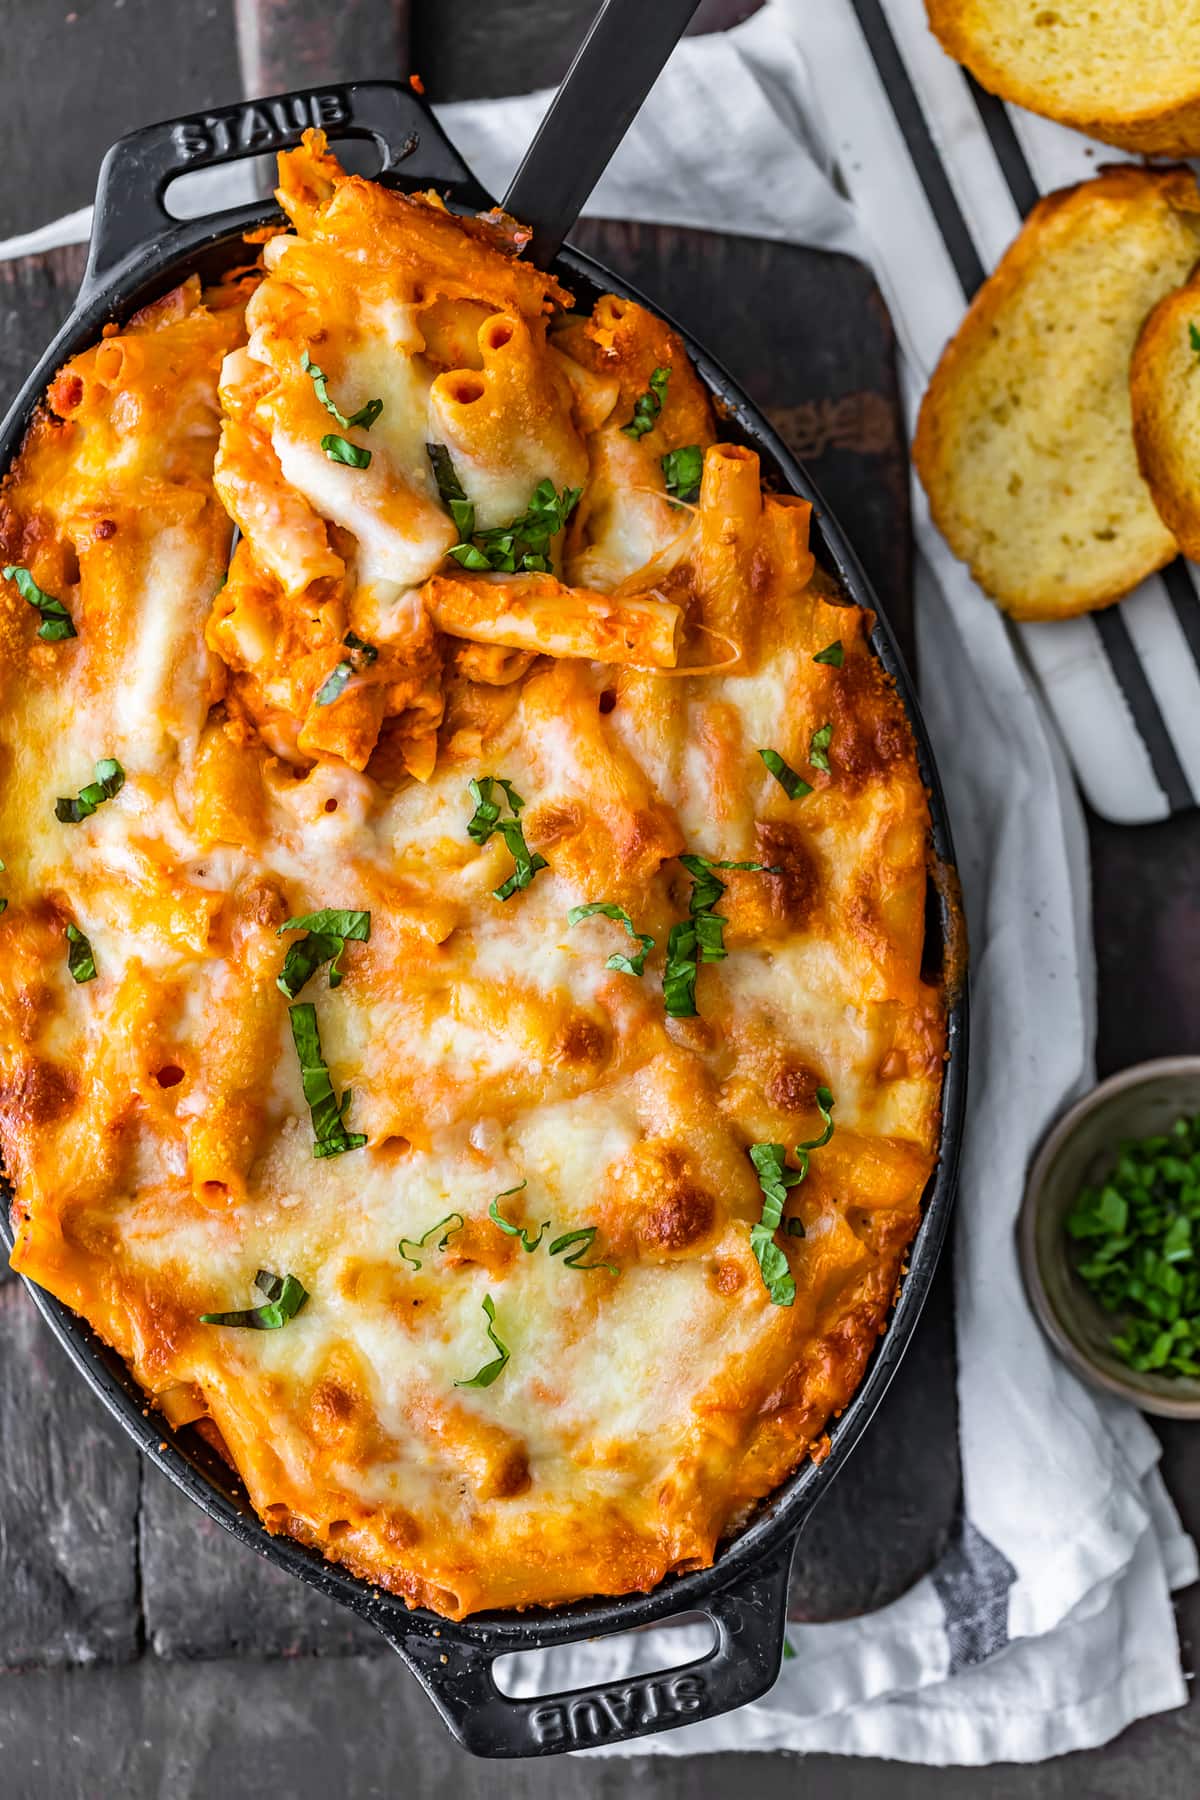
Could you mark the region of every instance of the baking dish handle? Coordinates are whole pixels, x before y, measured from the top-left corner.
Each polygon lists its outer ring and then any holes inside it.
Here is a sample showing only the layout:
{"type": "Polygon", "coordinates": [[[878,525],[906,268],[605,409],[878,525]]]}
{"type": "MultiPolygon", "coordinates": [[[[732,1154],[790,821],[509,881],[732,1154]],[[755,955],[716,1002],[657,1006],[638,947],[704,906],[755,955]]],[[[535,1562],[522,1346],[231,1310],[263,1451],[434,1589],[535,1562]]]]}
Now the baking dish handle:
{"type": "Polygon", "coordinates": [[[167,211],[164,194],[176,176],[299,145],[304,130],[319,127],[331,138],[373,139],[381,154],[380,180],[394,179],[402,164],[404,185],[430,185],[467,207],[482,209],[494,204],[445,136],[426,103],[404,83],[373,81],[305,89],[149,125],[120,139],[107,151],[99,175],[84,293],[117,281],[125,265],[133,276],[146,254],[169,242],[172,255],[195,249],[235,225],[261,222],[262,200],[196,219],[179,220],[167,211]]]}
{"type": "Polygon", "coordinates": [[[626,1741],[715,1717],[759,1698],[775,1683],[782,1661],[790,1569],[795,1540],[791,1537],[772,1559],[693,1609],[705,1613],[716,1631],[716,1644],[704,1657],[665,1671],[632,1676],[565,1693],[519,1698],[503,1694],[493,1676],[496,1658],[530,1646],[528,1641],[506,1641],[500,1633],[489,1644],[448,1630],[436,1632],[373,1619],[421,1682],[457,1739],[473,1754],[491,1759],[549,1755],[626,1741]]]}

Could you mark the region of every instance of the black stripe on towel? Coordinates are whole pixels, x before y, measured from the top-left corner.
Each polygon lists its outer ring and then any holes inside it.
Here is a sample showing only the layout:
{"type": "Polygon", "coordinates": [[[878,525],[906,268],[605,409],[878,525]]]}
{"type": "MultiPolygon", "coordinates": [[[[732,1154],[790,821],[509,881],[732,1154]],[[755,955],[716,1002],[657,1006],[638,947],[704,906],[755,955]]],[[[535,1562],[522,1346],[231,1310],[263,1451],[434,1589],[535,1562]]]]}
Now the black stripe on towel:
{"type": "Polygon", "coordinates": [[[980,86],[972,76],[964,70],[966,81],[1002,172],[1022,219],[1026,219],[1041,197],[1027,160],[1018,140],[1008,111],[1003,101],[980,86]]]}
{"type": "Polygon", "coordinates": [[[1200,600],[1191,574],[1183,558],[1179,558],[1162,571],[1162,579],[1181,628],[1195,661],[1200,669],[1200,600]]]}
{"type": "Polygon", "coordinates": [[[915,168],[967,300],[971,298],[987,277],[984,267],[937,150],[904,63],[879,0],[852,0],[859,22],[915,168]]]}
{"type": "Polygon", "coordinates": [[[1144,741],[1155,776],[1166,797],[1171,811],[1180,811],[1195,804],[1191,789],[1119,607],[1109,606],[1091,615],[1139,734],[1144,741]]]}
{"type": "MultiPolygon", "coordinates": [[[[880,0],[851,0],[861,28],[898,125],[967,300],[972,298],[985,279],[985,270],[964,215],[955,196],[880,0]]],[[[1171,811],[1181,810],[1196,803],[1169,732],[1125,623],[1112,607],[1095,614],[1097,634],[1171,811]]],[[[1033,176],[1003,104],[969,82],[981,119],[1018,210],[1026,217],[1039,196],[1033,176]]]]}

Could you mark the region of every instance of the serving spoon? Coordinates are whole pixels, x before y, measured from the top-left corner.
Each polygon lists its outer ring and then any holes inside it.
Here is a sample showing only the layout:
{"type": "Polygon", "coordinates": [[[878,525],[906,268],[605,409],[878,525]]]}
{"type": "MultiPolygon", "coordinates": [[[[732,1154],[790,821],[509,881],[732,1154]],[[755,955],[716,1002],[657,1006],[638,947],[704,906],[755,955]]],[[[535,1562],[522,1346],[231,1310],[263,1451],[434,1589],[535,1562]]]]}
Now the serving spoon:
{"type": "Polygon", "coordinates": [[[503,199],[504,209],[533,230],[529,255],[541,267],[549,266],[695,12],[700,0],[605,0],[565,76],[503,199]]]}

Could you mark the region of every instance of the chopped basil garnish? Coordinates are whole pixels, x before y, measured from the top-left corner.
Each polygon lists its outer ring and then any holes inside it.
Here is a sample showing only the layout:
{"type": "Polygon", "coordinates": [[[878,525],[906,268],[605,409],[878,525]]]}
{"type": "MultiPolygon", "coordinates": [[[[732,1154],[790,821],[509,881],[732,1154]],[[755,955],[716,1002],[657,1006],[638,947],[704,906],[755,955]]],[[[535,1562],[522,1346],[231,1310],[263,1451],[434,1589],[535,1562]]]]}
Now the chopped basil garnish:
{"type": "Polygon", "coordinates": [[[93,951],[89,940],[72,922],[66,926],[66,936],[69,944],[68,957],[68,970],[75,982],[79,984],[87,983],[96,978],[97,969],[93,951]]]}
{"type": "Polygon", "coordinates": [[[692,876],[692,891],[689,907],[689,919],[673,925],[669,934],[663,986],[665,1009],[669,1017],[696,1017],[695,988],[698,961],[713,962],[726,958],[723,936],[725,919],[712,910],[725,892],[725,886],[713,873],[715,869],[773,873],[779,873],[778,868],[749,861],[715,861],[696,854],[685,854],[678,858],[692,876]]]}
{"type": "Polygon", "coordinates": [[[320,440],[320,447],[330,461],[364,471],[370,465],[372,458],[372,451],[356,446],[340,435],[334,434],[325,434],[320,440]]]}
{"type": "Polygon", "coordinates": [[[499,1354],[479,1369],[473,1377],[455,1382],[454,1386],[468,1388],[489,1388],[504,1370],[510,1358],[510,1352],[495,1330],[495,1308],[492,1299],[488,1294],[481,1303],[487,1322],[487,1336],[499,1354]]]}
{"type": "Polygon", "coordinates": [[[426,443],[426,451],[433,471],[441,501],[453,519],[462,541],[468,543],[475,531],[475,508],[463,489],[448,449],[442,444],[426,443]]]}
{"type": "Polygon", "coordinates": [[[56,642],[76,637],[77,633],[69,612],[62,601],[41,589],[25,566],[9,564],[3,567],[4,578],[14,581],[22,597],[39,612],[42,621],[37,634],[43,641],[56,642]]]}
{"type": "Polygon", "coordinates": [[[532,1235],[532,1228],[526,1228],[510,1223],[501,1216],[498,1209],[499,1201],[522,1191],[528,1184],[524,1179],[519,1185],[498,1195],[490,1203],[488,1216],[505,1234],[519,1238],[526,1253],[531,1253],[538,1248],[544,1235],[550,1228],[550,1221],[545,1221],[538,1227],[536,1236],[532,1235]]]}
{"type": "Polygon", "coordinates": [[[697,444],[671,450],[662,456],[661,463],[668,495],[674,503],[692,504],[698,501],[703,471],[703,451],[697,444]]]}
{"type": "Polygon", "coordinates": [[[289,919],[277,929],[277,935],[294,930],[304,930],[306,935],[289,946],[277,985],[288,998],[294,1000],[314,973],[326,962],[330,962],[329,986],[336,989],[344,977],[339,961],[348,941],[368,942],[370,937],[371,915],[368,911],[323,909],[317,912],[289,919]]]}
{"type": "Polygon", "coordinates": [[[266,1302],[253,1308],[237,1311],[200,1314],[200,1322],[214,1325],[262,1330],[274,1330],[282,1328],[302,1309],[309,1296],[298,1278],[290,1274],[280,1277],[267,1270],[259,1270],[255,1277],[255,1287],[266,1296],[266,1302]]]}
{"type": "Polygon", "coordinates": [[[366,1134],[346,1131],[343,1118],[352,1098],[348,1089],[338,1101],[322,1053],[315,1009],[311,1003],[297,1003],[289,1007],[292,1035],[301,1070],[304,1097],[310,1109],[314,1134],[313,1155],[316,1160],[331,1157],[366,1145],[366,1134]]]}
{"type": "Polygon", "coordinates": [[[841,668],[844,663],[844,648],[841,640],[835,640],[822,651],[814,655],[812,660],[816,663],[841,668]]]}
{"type": "Polygon", "coordinates": [[[636,400],[632,417],[629,423],[621,428],[623,433],[636,441],[654,427],[662,410],[671,368],[659,366],[655,368],[650,378],[648,388],[636,400]]]}
{"type": "MultiPolygon", "coordinates": [[[[604,1269],[615,1275],[620,1272],[617,1266],[602,1260],[589,1263],[580,1260],[592,1246],[599,1228],[595,1225],[570,1231],[555,1238],[548,1246],[548,1253],[552,1256],[559,1255],[573,1245],[577,1246],[569,1257],[565,1257],[565,1266],[584,1271],[604,1269]]],[[[496,1196],[489,1206],[489,1218],[508,1235],[520,1238],[524,1250],[529,1254],[536,1250],[551,1227],[550,1220],[541,1222],[535,1237],[531,1228],[524,1228],[509,1222],[500,1215],[498,1208],[499,1201],[522,1191],[528,1184],[523,1180],[519,1185],[496,1196]]]]}
{"type": "Polygon", "coordinates": [[[493,897],[502,902],[507,901],[517,892],[529,886],[537,872],[549,866],[546,860],[538,853],[530,853],[524,839],[522,827],[515,821],[503,821],[498,828],[514,860],[514,872],[502,885],[493,891],[493,897]]]}
{"type": "Polygon", "coordinates": [[[314,703],[323,707],[333,703],[341,694],[354,672],[353,665],[348,661],[342,661],[332,671],[314,697],[314,703]]]}
{"type": "Polygon", "coordinates": [[[383,400],[371,399],[360,409],[348,417],[342,413],[329,396],[327,388],[327,378],[324,373],[311,359],[306,349],[301,358],[301,365],[311,378],[318,399],[343,430],[358,427],[369,430],[383,411],[383,400]]]}
{"type": "Polygon", "coordinates": [[[514,817],[519,815],[526,803],[511,783],[503,778],[487,776],[470,781],[469,793],[475,804],[475,811],[467,827],[468,835],[480,846],[486,845],[498,824],[504,806],[492,798],[494,788],[499,787],[507,800],[514,817]]]}
{"type": "Polygon", "coordinates": [[[475,531],[447,553],[462,566],[473,571],[492,571],[508,573],[533,572],[552,573],[550,550],[552,539],[564,528],[582,493],[582,488],[565,488],[560,492],[556,491],[553,481],[547,478],[541,481],[533,491],[526,512],[507,526],[475,531]]]}
{"type": "Polygon", "coordinates": [[[1200,332],[1194,322],[1189,322],[1189,341],[1191,349],[1200,357],[1200,332]]]}
{"type": "Polygon", "coordinates": [[[647,953],[654,947],[654,937],[637,931],[629,913],[623,908],[612,903],[595,902],[570,908],[567,916],[568,925],[572,927],[593,916],[600,915],[624,925],[629,936],[640,943],[641,948],[632,958],[615,952],[607,958],[605,968],[639,977],[643,975],[647,953]]]}
{"type": "Polygon", "coordinates": [[[785,762],[780,754],[773,749],[760,749],[758,754],[768,770],[774,776],[790,799],[794,800],[809,794],[813,791],[812,786],[785,762]]]}
{"type": "Polygon", "coordinates": [[[405,1242],[417,1249],[423,1249],[430,1238],[437,1232],[443,1232],[435,1247],[440,1252],[445,1250],[450,1237],[463,1229],[465,1224],[464,1216],[457,1212],[452,1212],[429,1228],[419,1241],[403,1237],[399,1242],[398,1250],[401,1257],[405,1262],[410,1263],[416,1272],[422,1268],[422,1261],[404,1250],[405,1242]]]}
{"type": "Polygon", "coordinates": [[[95,765],[95,781],[82,788],[77,798],[58,798],[55,807],[55,816],[62,823],[78,823],[94,814],[102,803],[118,794],[125,782],[125,774],[119,762],[111,758],[104,758],[95,765]]]}
{"type": "Polygon", "coordinates": [[[695,1017],[697,1013],[695,1002],[697,935],[694,923],[688,920],[675,923],[669,931],[663,980],[664,1005],[668,1016],[676,1018],[695,1017]]]}
{"type": "Polygon", "coordinates": [[[826,773],[831,773],[828,755],[828,750],[831,740],[833,728],[832,723],[828,723],[812,732],[809,748],[809,761],[812,766],[826,773]]]}
{"type": "Polygon", "coordinates": [[[549,1244],[548,1251],[551,1256],[559,1255],[572,1246],[576,1246],[571,1255],[564,1257],[564,1266],[584,1272],[603,1269],[614,1275],[619,1274],[619,1267],[602,1259],[594,1262],[584,1262],[580,1259],[592,1248],[599,1227],[590,1226],[565,1233],[549,1244]]]}
{"type": "MultiPolygon", "coordinates": [[[[796,1170],[786,1166],[786,1147],[778,1143],[755,1143],[748,1148],[764,1198],[760,1220],[751,1227],[750,1238],[752,1249],[760,1268],[764,1285],[773,1304],[791,1307],[795,1298],[795,1285],[785,1253],[775,1241],[775,1233],[780,1228],[787,1190],[801,1183],[807,1176],[811,1151],[823,1147],[831,1138],[834,1128],[831,1114],[834,1103],[830,1090],[822,1085],[816,1093],[817,1106],[825,1128],[819,1138],[794,1146],[800,1165],[796,1170]]],[[[804,1236],[802,1223],[798,1232],[792,1229],[799,1221],[788,1221],[787,1234],[804,1236]]]]}
{"type": "Polygon", "coordinates": [[[349,658],[341,661],[330,674],[315,695],[315,704],[324,706],[332,703],[341,695],[352,675],[374,664],[379,654],[377,647],[357,637],[353,632],[347,632],[342,642],[351,653],[349,658]]]}
{"type": "Polygon", "coordinates": [[[493,891],[493,898],[505,902],[518,891],[528,887],[537,873],[549,866],[545,858],[529,850],[519,818],[524,802],[511,783],[502,778],[486,776],[471,780],[468,790],[476,808],[467,826],[468,835],[480,846],[486,845],[494,833],[499,832],[514,861],[514,872],[502,885],[493,891]],[[507,799],[513,816],[507,819],[501,818],[501,803],[492,798],[495,787],[500,788],[507,799]]]}

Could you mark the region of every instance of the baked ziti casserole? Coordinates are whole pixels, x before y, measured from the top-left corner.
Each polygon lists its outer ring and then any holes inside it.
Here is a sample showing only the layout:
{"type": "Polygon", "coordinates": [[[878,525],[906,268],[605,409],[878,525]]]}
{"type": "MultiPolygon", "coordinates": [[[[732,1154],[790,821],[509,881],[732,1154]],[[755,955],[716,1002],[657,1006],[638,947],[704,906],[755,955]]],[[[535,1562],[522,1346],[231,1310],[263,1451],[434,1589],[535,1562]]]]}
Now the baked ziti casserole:
{"type": "Polygon", "coordinates": [[[590,310],[520,254],[528,235],[501,213],[472,218],[343,172],[318,132],[279,160],[284,225],[256,234],[244,266],[210,289],[193,276],[58,371],[0,493],[0,1153],[14,1192],[15,1268],[92,1322],[173,1426],[192,1425],[235,1466],[260,1517],[376,1585],[449,1616],[649,1589],[671,1572],[699,1568],[804,1457],[819,1460],[885,1326],[937,1149],[946,1003],[922,967],[930,815],[905,711],[867,641],[873,621],[813,565],[807,502],[764,489],[757,454],[729,441],[677,334],[637,303],[606,294],[590,310]]]}

